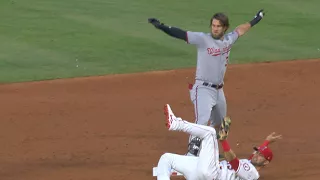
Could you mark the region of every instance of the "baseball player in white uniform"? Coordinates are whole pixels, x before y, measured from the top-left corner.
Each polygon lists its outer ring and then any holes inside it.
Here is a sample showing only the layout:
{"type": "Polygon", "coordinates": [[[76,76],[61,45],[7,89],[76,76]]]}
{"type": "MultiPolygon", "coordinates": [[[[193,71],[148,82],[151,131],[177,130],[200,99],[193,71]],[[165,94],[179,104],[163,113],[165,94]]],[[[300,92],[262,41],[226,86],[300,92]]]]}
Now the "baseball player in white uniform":
{"type": "MultiPolygon", "coordinates": [[[[194,84],[189,85],[191,102],[193,102],[195,111],[195,124],[208,125],[210,120],[210,125],[217,129],[220,125],[221,121],[226,115],[226,107],[227,109],[226,101],[223,89],[224,83],[224,78],[232,46],[240,36],[242,36],[247,32],[262,19],[264,15],[263,10],[260,10],[251,21],[240,25],[231,32],[226,34],[229,27],[229,19],[224,13],[217,13],[213,15],[210,21],[211,33],[186,31],[178,28],[165,25],[155,18],[149,18],[148,21],[156,27],[171,36],[185,41],[189,44],[195,45],[197,49],[197,63],[195,80],[194,84]]],[[[201,143],[200,139],[196,137],[190,136],[187,154],[197,156],[199,152],[199,148],[201,143]]]]}
{"type": "MultiPolygon", "coordinates": [[[[181,131],[200,138],[202,140],[201,149],[198,157],[192,156],[181,155],[170,153],[166,153],[162,155],[158,163],[156,172],[158,180],[170,180],[170,177],[173,170],[180,173],[188,180],[257,180],[260,176],[258,171],[269,163],[273,157],[273,153],[267,145],[281,138],[281,135],[277,135],[273,133],[269,135],[261,146],[255,149],[254,153],[247,159],[238,159],[235,154],[231,149],[226,139],[227,138],[229,130],[220,127],[218,138],[215,129],[209,126],[200,125],[183,120],[180,118],[175,116],[168,104],[165,105],[166,125],[169,131],[181,131]],[[226,160],[219,162],[219,155],[218,140],[221,144],[225,155],[226,160]]],[[[231,123],[231,119],[229,122],[223,122],[222,124],[231,123]]],[[[224,118],[224,121],[228,118],[224,118]]]]}

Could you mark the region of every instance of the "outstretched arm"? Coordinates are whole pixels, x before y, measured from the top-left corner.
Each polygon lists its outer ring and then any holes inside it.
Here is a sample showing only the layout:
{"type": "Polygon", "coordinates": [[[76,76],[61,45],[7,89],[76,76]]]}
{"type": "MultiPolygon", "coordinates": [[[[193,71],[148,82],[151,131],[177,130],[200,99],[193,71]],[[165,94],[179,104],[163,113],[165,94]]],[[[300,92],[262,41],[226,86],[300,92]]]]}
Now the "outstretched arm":
{"type": "Polygon", "coordinates": [[[275,131],[274,133],[273,131],[271,134],[267,136],[262,145],[260,145],[260,147],[263,146],[267,146],[272,143],[282,138],[282,135],[276,135],[275,131]]]}
{"type": "Polygon", "coordinates": [[[271,133],[271,134],[267,136],[265,140],[261,146],[267,146],[272,143],[280,139],[282,139],[282,135],[278,135],[274,132],[271,133]]]}
{"type": "Polygon", "coordinates": [[[225,158],[231,165],[233,170],[234,169],[236,172],[239,166],[239,162],[240,164],[239,160],[236,155],[231,149],[228,142],[226,141],[228,140],[221,140],[220,142],[222,146],[224,153],[225,158]]]}
{"type": "Polygon", "coordinates": [[[228,136],[228,133],[230,129],[231,120],[227,118],[225,118],[222,123],[220,129],[219,128],[218,138],[221,144],[224,153],[225,159],[231,164],[232,170],[233,168],[236,172],[237,171],[239,166],[240,162],[236,155],[231,149],[229,144],[227,140],[226,140],[228,136]],[[229,120],[229,122],[226,121],[229,120]]]}
{"type": "Polygon", "coordinates": [[[167,34],[171,36],[182,40],[187,41],[187,33],[186,31],[176,27],[173,27],[165,25],[162,23],[157,19],[153,18],[149,18],[148,21],[149,23],[153,24],[156,28],[161,30],[167,34]]]}
{"type": "MultiPolygon", "coordinates": [[[[264,141],[259,147],[267,146],[272,143],[280,139],[282,139],[282,135],[276,135],[276,133],[274,132],[272,133],[266,137],[266,139],[264,141]]],[[[254,153],[248,158],[251,159],[253,157],[254,153]]]]}
{"type": "Polygon", "coordinates": [[[256,15],[254,19],[253,19],[249,22],[242,24],[237,27],[236,27],[235,31],[236,30],[239,36],[239,37],[244,35],[246,33],[255,25],[263,18],[264,14],[263,10],[260,10],[256,15]]]}

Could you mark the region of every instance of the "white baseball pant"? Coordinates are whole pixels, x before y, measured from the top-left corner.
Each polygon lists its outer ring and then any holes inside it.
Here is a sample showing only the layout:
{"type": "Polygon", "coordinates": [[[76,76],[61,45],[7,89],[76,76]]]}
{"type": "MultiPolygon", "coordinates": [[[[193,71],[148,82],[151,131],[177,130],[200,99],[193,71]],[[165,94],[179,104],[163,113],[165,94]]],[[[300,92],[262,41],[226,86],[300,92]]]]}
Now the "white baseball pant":
{"type": "Polygon", "coordinates": [[[193,136],[196,136],[202,139],[201,149],[200,153],[198,157],[181,155],[170,153],[166,153],[162,155],[158,163],[157,167],[157,180],[170,180],[171,168],[183,174],[187,180],[211,180],[216,179],[220,176],[219,155],[219,151],[217,138],[215,129],[211,127],[187,122],[188,121],[178,121],[178,125],[176,131],[182,131],[187,133],[193,136]]]}

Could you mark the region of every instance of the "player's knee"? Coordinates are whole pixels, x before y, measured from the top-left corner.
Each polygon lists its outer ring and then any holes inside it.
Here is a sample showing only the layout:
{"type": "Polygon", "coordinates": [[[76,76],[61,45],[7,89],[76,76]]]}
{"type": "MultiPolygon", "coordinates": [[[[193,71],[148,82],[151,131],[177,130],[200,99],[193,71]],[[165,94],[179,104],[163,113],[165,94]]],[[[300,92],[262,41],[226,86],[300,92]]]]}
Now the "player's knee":
{"type": "Polygon", "coordinates": [[[210,136],[216,136],[216,132],[215,128],[208,126],[208,130],[210,130],[206,133],[205,137],[210,136]]]}
{"type": "Polygon", "coordinates": [[[160,161],[165,161],[170,162],[171,160],[171,153],[164,153],[160,158],[159,162],[160,161]]]}
{"type": "Polygon", "coordinates": [[[160,157],[157,168],[157,179],[165,180],[169,180],[170,178],[171,171],[172,167],[172,153],[170,156],[170,153],[165,153],[160,157]]]}
{"type": "Polygon", "coordinates": [[[217,133],[216,134],[216,129],[214,127],[210,127],[211,129],[211,133],[212,135],[216,135],[217,133]]]}
{"type": "Polygon", "coordinates": [[[168,169],[168,167],[171,167],[172,162],[171,157],[169,153],[166,153],[162,155],[159,160],[158,165],[159,168],[158,171],[162,171],[164,170],[161,168],[165,167],[164,169],[168,169]]]}

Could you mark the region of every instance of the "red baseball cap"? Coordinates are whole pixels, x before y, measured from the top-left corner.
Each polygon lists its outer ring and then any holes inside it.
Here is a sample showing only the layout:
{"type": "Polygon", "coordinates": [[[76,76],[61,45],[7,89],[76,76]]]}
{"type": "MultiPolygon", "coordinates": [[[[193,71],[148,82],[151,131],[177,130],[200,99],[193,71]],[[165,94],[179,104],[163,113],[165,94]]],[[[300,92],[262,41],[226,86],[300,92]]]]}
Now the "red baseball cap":
{"type": "Polygon", "coordinates": [[[270,148],[266,146],[261,146],[257,148],[257,147],[252,148],[256,151],[260,152],[265,158],[267,160],[268,160],[270,163],[273,157],[273,154],[270,148]]]}

